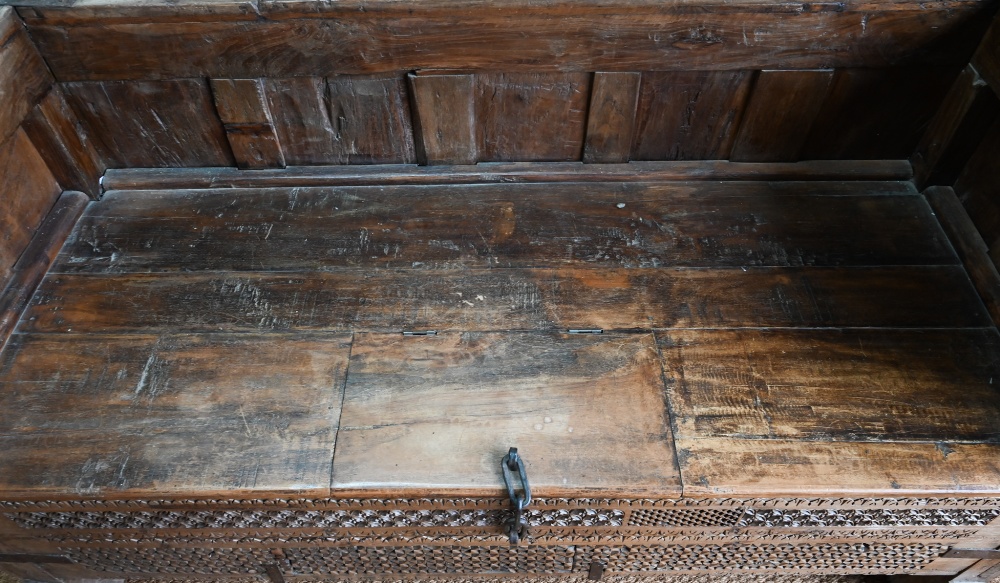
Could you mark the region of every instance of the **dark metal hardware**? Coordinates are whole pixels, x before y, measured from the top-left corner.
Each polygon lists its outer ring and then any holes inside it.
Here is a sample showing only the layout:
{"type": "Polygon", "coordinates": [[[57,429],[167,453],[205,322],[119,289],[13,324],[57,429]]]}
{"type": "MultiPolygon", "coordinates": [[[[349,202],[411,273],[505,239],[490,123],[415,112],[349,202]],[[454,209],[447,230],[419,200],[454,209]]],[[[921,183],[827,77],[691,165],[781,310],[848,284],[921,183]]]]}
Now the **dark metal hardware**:
{"type": "Polygon", "coordinates": [[[599,581],[603,578],[604,570],[604,564],[595,561],[590,564],[588,575],[588,579],[594,581],[599,581]]]}
{"type": "Polygon", "coordinates": [[[1000,560],[1000,550],[988,549],[972,549],[952,548],[942,555],[943,558],[959,558],[982,559],[1000,560]]]}
{"type": "Polygon", "coordinates": [[[603,334],[603,329],[569,329],[567,334],[603,334]]]}
{"type": "Polygon", "coordinates": [[[512,447],[501,462],[503,477],[513,508],[512,517],[505,523],[505,531],[509,538],[511,544],[516,545],[526,538],[528,533],[528,526],[523,511],[531,501],[531,492],[524,462],[518,454],[517,448],[512,447]],[[518,472],[521,485],[522,495],[516,492],[514,480],[512,474],[518,472]]]}
{"type": "Polygon", "coordinates": [[[437,332],[436,330],[428,330],[424,331],[403,331],[403,336],[436,336],[437,332]]]}
{"type": "Polygon", "coordinates": [[[285,583],[285,580],[281,571],[277,564],[265,564],[263,566],[266,573],[271,583],[285,583]]]}

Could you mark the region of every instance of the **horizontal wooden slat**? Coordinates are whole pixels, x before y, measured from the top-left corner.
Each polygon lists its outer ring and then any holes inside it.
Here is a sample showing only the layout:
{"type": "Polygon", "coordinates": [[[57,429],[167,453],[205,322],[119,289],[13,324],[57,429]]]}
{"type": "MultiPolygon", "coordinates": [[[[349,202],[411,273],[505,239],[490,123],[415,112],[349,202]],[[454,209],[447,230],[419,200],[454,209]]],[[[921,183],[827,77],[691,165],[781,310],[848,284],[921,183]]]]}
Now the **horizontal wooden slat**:
{"type": "Polygon", "coordinates": [[[730,184],[693,183],[673,185],[517,185],[316,189],[111,194],[85,216],[60,257],[54,272],[101,272],[203,270],[295,270],[340,267],[531,267],[579,264],[594,267],[856,265],[954,264],[957,260],[923,198],[913,194],[909,184],[818,183],[730,184]]]}
{"type": "Polygon", "coordinates": [[[617,329],[766,326],[960,327],[990,325],[990,320],[960,266],[945,267],[656,269],[606,270],[567,269],[499,270],[445,272],[340,270],[334,272],[266,274],[235,272],[204,274],[142,274],[108,276],[50,275],[22,320],[20,331],[91,333],[148,332],[151,328],[190,332],[325,329],[362,331],[445,330],[473,331],[590,328],[617,329]]]}
{"type": "Polygon", "coordinates": [[[328,487],[351,335],[295,336],[197,336],[15,335],[0,358],[0,463],[7,469],[0,477],[0,492],[3,496],[114,495],[241,495],[288,491],[324,495],[328,487]]]}
{"type": "Polygon", "coordinates": [[[194,7],[186,20],[180,8],[152,23],[133,14],[115,18],[115,9],[85,11],[78,18],[69,10],[44,10],[28,20],[32,35],[59,80],[156,79],[203,77],[244,78],[373,73],[433,68],[499,71],[516,67],[524,71],[608,71],[790,68],[869,67],[892,65],[903,58],[964,63],[968,55],[954,49],[956,32],[983,9],[982,2],[923,4],[811,5],[809,10],[778,3],[714,4],[712,11],[687,4],[665,10],[662,4],[584,3],[534,3],[524,1],[485,11],[479,3],[432,2],[416,6],[385,3],[375,6],[354,2],[326,4],[261,3],[262,20],[249,13],[213,22],[213,16],[194,7]],[[121,67],[121,55],[128,55],[129,67],[121,67]]]}
{"type": "Polygon", "coordinates": [[[389,490],[501,492],[500,461],[510,447],[517,447],[526,461],[534,495],[549,496],[567,492],[594,491],[672,496],[680,494],[655,345],[651,334],[636,335],[456,334],[409,338],[398,335],[356,335],[353,349],[333,475],[333,487],[340,491],[376,492],[389,490]]]}
{"type": "Polygon", "coordinates": [[[11,6],[0,6],[0,97],[0,144],[8,140],[18,128],[23,120],[50,88],[54,81],[46,65],[28,36],[20,19],[11,6]]]}
{"type": "Polygon", "coordinates": [[[235,168],[133,169],[108,170],[104,182],[106,190],[137,190],[278,187],[385,185],[396,184],[455,184],[509,182],[648,182],[706,180],[843,180],[904,181],[912,178],[912,168],[906,160],[883,161],[843,161],[829,160],[792,163],[736,163],[723,161],[635,162],[624,164],[535,163],[491,163],[475,165],[423,167],[405,165],[300,167],[276,170],[241,171],[235,168]]]}

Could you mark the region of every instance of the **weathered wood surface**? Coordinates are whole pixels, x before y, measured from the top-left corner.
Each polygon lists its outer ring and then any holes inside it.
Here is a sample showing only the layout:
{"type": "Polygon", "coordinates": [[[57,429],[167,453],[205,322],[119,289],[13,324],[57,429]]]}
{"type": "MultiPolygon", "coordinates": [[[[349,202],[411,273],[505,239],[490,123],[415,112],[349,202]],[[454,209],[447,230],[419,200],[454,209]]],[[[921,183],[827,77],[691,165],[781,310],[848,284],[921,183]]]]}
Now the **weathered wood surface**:
{"type": "Polygon", "coordinates": [[[939,267],[655,269],[551,269],[424,272],[409,270],[374,272],[352,269],[321,273],[307,272],[270,274],[237,272],[203,274],[53,275],[48,278],[25,315],[19,331],[26,333],[120,333],[152,327],[189,332],[242,331],[253,332],[327,329],[349,331],[459,330],[464,331],[602,329],[617,330],[687,327],[886,327],[915,328],[989,326],[991,321],[960,266],[939,267]]]}
{"type": "Polygon", "coordinates": [[[972,64],[997,94],[1000,95],[1000,18],[994,18],[993,22],[983,37],[981,42],[972,59],[972,64]]]}
{"type": "Polygon", "coordinates": [[[416,143],[418,158],[424,164],[436,165],[451,164],[473,164],[478,161],[476,141],[476,121],[474,91],[475,77],[468,74],[418,74],[409,75],[414,114],[414,127],[419,138],[416,143]]]}
{"type": "Polygon", "coordinates": [[[15,132],[31,110],[42,98],[53,84],[54,80],[45,63],[32,43],[20,19],[12,7],[0,5],[0,144],[6,142],[15,132]]]}
{"type": "Polygon", "coordinates": [[[163,192],[135,196],[113,193],[85,216],[54,267],[55,272],[191,271],[212,270],[320,270],[336,267],[419,268],[587,266],[596,267],[862,265],[929,265],[955,263],[955,257],[923,198],[907,183],[751,183],[739,184],[681,183],[670,185],[523,185],[515,189],[500,185],[163,192]]]}
{"type": "Polygon", "coordinates": [[[730,159],[739,162],[793,162],[799,160],[802,148],[825,100],[834,72],[830,70],[802,71],[781,71],[763,70],[758,75],[755,85],[733,145],[730,159]]]}
{"type": "Polygon", "coordinates": [[[260,79],[211,79],[212,92],[217,112],[225,127],[226,135],[238,167],[243,169],[284,168],[285,162],[281,147],[274,129],[269,108],[265,102],[263,85],[260,79]]]}
{"type": "Polygon", "coordinates": [[[925,133],[911,159],[914,166],[914,180],[919,189],[931,185],[949,185],[954,183],[964,165],[975,151],[991,125],[1000,115],[1000,100],[995,92],[985,84],[974,67],[970,65],[959,75],[925,133]]]}
{"type": "Polygon", "coordinates": [[[992,318],[995,323],[1000,327],[1000,276],[995,261],[990,256],[990,250],[968,214],[962,206],[955,193],[950,187],[930,187],[924,193],[947,234],[992,318]]]}
{"type": "MultiPolygon", "coordinates": [[[[991,251],[1000,239],[1000,163],[1000,118],[992,124],[976,151],[968,161],[953,186],[955,191],[979,232],[991,251]]],[[[993,254],[994,261],[1000,260],[1000,254],[993,254]]]]}
{"type": "Polygon", "coordinates": [[[738,130],[754,78],[752,71],[728,71],[716,72],[701,71],[697,72],[648,72],[643,74],[632,156],[634,160],[728,160],[738,130]]]}
{"type": "Polygon", "coordinates": [[[328,100],[330,116],[335,128],[335,139],[342,164],[377,164],[410,163],[416,162],[407,85],[404,77],[400,75],[367,77],[338,76],[328,79],[328,100]]]}
{"type": "Polygon", "coordinates": [[[629,161],[630,157],[641,75],[635,72],[617,73],[607,73],[599,72],[594,74],[588,116],[586,136],[582,160],[586,163],[621,163],[629,161]]]}
{"type": "Polygon", "coordinates": [[[530,476],[533,491],[547,495],[585,491],[679,494],[680,488],[659,376],[659,362],[652,334],[581,336],[538,334],[455,334],[410,338],[394,335],[357,335],[354,342],[333,476],[333,488],[346,491],[375,488],[421,491],[480,490],[495,494],[503,483],[498,462],[512,445],[532,453],[530,476]]]}
{"type": "Polygon", "coordinates": [[[501,9],[483,10],[479,3],[432,2],[418,6],[386,4],[359,9],[360,1],[322,5],[313,3],[259,2],[256,13],[244,4],[216,9],[173,7],[147,17],[113,6],[84,9],[37,8],[23,13],[41,52],[60,81],[204,77],[245,78],[377,73],[436,68],[494,71],[516,68],[537,71],[733,70],[888,66],[905,59],[916,62],[941,61],[963,65],[969,60],[964,27],[986,8],[982,2],[900,3],[896,4],[844,3],[834,10],[824,5],[809,6],[754,2],[723,5],[714,1],[706,12],[684,4],[669,8],[655,2],[588,4],[554,2],[505,4],[501,9]],[[129,67],[121,67],[122,54],[128,55],[129,67]]]}
{"type": "Polygon", "coordinates": [[[76,114],[68,104],[59,86],[51,90],[23,121],[21,126],[63,189],[84,192],[95,200],[102,194],[101,179],[107,166],[96,148],[93,137],[78,123],[76,114]]]}
{"type": "Polygon", "coordinates": [[[19,130],[5,143],[0,145],[0,288],[4,287],[10,279],[16,261],[28,245],[32,237],[61,192],[61,188],[23,130],[19,130]]]}
{"type": "Polygon", "coordinates": [[[108,170],[104,182],[106,190],[144,190],[269,187],[351,186],[409,184],[437,184],[589,182],[655,182],[705,180],[787,180],[804,181],[821,180],[906,181],[912,178],[912,167],[905,160],[885,161],[843,161],[827,160],[790,163],[738,163],[722,161],[662,162],[634,162],[627,164],[532,163],[514,164],[491,163],[468,166],[423,167],[398,165],[374,166],[320,166],[244,172],[234,168],[190,169],[138,169],[108,170]]]}
{"type": "Polygon", "coordinates": [[[67,191],[61,195],[36,231],[29,244],[21,254],[11,271],[9,284],[0,294],[0,348],[2,348],[33,295],[37,286],[42,280],[85,207],[88,199],[83,193],[67,191]]]}
{"type": "Polygon", "coordinates": [[[490,162],[526,161],[574,161],[582,159],[588,100],[590,92],[590,75],[585,73],[485,73],[476,75],[475,94],[476,124],[478,160],[490,162]]]}
{"type": "Polygon", "coordinates": [[[93,140],[101,157],[109,167],[169,167],[228,166],[235,165],[222,125],[216,114],[208,83],[201,79],[130,83],[70,83],[61,85],[67,100],[77,114],[86,134],[93,140]]]}
{"type": "Polygon", "coordinates": [[[351,335],[283,336],[210,335],[204,336],[130,334],[125,336],[69,335],[55,337],[14,335],[0,359],[0,423],[5,428],[0,440],[0,463],[7,469],[0,478],[3,496],[156,496],[194,493],[231,495],[289,491],[307,495],[327,493],[351,335]]]}

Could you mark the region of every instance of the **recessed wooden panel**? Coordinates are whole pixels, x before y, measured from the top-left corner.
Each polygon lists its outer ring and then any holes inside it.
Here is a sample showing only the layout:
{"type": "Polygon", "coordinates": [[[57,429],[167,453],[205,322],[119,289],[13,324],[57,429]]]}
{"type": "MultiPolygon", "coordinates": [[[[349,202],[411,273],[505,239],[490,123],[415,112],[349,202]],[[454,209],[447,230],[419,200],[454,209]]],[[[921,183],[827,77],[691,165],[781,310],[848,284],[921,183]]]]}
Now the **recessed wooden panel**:
{"type": "Polygon", "coordinates": [[[318,273],[137,274],[112,276],[52,275],[45,282],[21,323],[21,332],[113,333],[156,328],[185,331],[248,331],[331,329],[363,331],[444,330],[476,331],[579,328],[636,329],[689,327],[792,326],[957,327],[990,325],[989,318],[961,266],[940,267],[653,269],[520,269],[430,272],[347,270],[318,273]]]}
{"type": "Polygon", "coordinates": [[[584,73],[485,73],[476,75],[475,99],[478,152],[480,161],[563,161],[580,160],[582,155],[591,75],[584,73]]]}
{"type": "Polygon", "coordinates": [[[376,73],[438,68],[458,70],[499,71],[515,68],[539,72],[582,71],[801,69],[837,67],[885,67],[903,60],[950,62],[962,67],[969,59],[963,45],[956,52],[954,31],[983,12],[983,2],[899,3],[886,7],[852,3],[837,9],[793,10],[783,3],[747,3],[721,10],[711,5],[666,7],[658,3],[615,2],[602,5],[518,2],[487,10],[474,3],[427,2],[417,6],[384,4],[374,11],[364,2],[317,4],[266,2],[254,6],[261,12],[218,17],[203,9],[171,10],[169,15],[145,17],[118,13],[118,6],[90,9],[75,17],[72,11],[46,10],[28,22],[34,39],[59,80],[207,77],[244,78],[376,73]],[[122,55],[127,55],[129,67],[122,67],[122,55]]]}
{"type": "Polygon", "coordinates": [[[370,77],[341,75],[330,77],[328,81],[328,100],[330,116],[335,132],[335,144],[340,163],[349,164],[412,163],[416,161],[406,81],[402,75],[394,75],[370,77]]]}
{"type": "Polygon", "coordinates": [[[281,145],[285,160],[288,165],[302,165],[336,163],[337,155],[334,144],[335,133],[326,104],[326,85],[324,79],[316,77],[299,77],[286,79],[264,79],[267,102],[273,121],[278,140],[281,145]]]}
{"type": "Polygon", "coordinates": [[[13,266],[30,241],[36,230],[62,190],[22,129],[18,131],[5,143],[0,145],[0,289],[8,282],[13,266]]]}
{"type": "Polygon", "coordinates": [[[207,82],[199,78],[166,81],[69,83],[62,86],[67,100],[77,114],[86,134],[94,140],[98,151],[109,167],[149,167],[232,166],[234,162],[222,125],[216,114],[207,82]]]}
{"type": "Polygon", "coordinates": [[[138,334],[125,336],[71,335],[57,337],[14,335],[0,361],[0,462],[7,469],[0,478],[0,492],[7,496],[123,494],[170,495],[200,495],[287,491],[327,493],[351,336],[157,336],[138,334]]]}
{"type": "Polygon", "coordinates": [[[774,71],[764,70],[759,73],[730,155],[730,160],[745,162],[766,162],[797,161],[826,96],[833,74],[833,70],[797,71],[774,71]]]}
{"type": "Polygon", "coordinates": [[[585,163],[620,163],[629,161],[639,90],[640,74],[635,72],[621,73],[596,72],[594,77],[587,122],[587,130],[583,158],[585,163]]]}
{"type": "Polygon", "coordinates": [[[417,129],[417,147],[421,163],[433,165],[444,164],[473,164],[477,161],[474,96],[475,79],[473,75],[416,74],[409,77],[415,116],[414,124],[417,129]]]}
{"type": "Polygon", "coordinates": [[[413,268],[585,266],[592,267],[857,265],[953,264],[958,262],[925,201],[906,183],[689,183],[630,186],[594,184],[320,188],[112,193],[86,216],[60,256],[55,272],[96,272],[200,270],[307,270],[337,267],[400,267],[413,268]]]}
{"type": "Polygon", "coordinates": [[[0,97],[0,144],[5,143],[17,129],[25,117],[53,84],[53,79],[46,65],[28,36],[20,19],[15,12],[12,6],[0,6],[0,97]]]}
{"type": "Polygon", "coordinates": [[[933,116],[940,106],[960,67],[939,67],[902,67],[871,69],[846,69],[837,71],[828,96],[822,107],[802,152],[802,159],[906,159],[912,155],[933,116]]]}
{"type": "Polygon", "coordinates": [[[753,71],[728,71],[720,72],[698,71],[694,72],[643,72],[632,157],[637,160],[705,160],[728,159],[742,116],[753,80],[753,71]]]}
{"type": "Polygon", "coordinates": [[[674,495],[680,492],[654,340],[651,335],[566,336],[534,333],[482,334],[453,334],[409,338],[398,335],[357,335],[353,347],[333,476],[333,488],[367,490],[408,489],[501,491],[500,460],[512,446],[524,457],[533,492],[540,496],[570,491],[593,490],[674,495]]]}
{"type": "Polygon", "coordinates": [[[213,97],[217,112],[225,127],[227,137],[238,167],[244,169],[281,168],[285,166],[284,156],[272,123],[271,116],[265,101],[263,83],[258,79],[211,79],[213,97]]]}

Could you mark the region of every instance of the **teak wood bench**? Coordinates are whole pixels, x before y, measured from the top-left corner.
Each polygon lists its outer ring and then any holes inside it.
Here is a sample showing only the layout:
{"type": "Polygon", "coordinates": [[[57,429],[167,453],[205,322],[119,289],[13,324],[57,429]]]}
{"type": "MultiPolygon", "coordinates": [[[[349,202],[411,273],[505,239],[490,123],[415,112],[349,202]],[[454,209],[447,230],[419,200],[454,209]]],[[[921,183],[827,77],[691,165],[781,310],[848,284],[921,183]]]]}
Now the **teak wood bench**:
{"type": "Polygon", "coordinates": [[[1000,574],[1000,106],[1000,27],[988,0],[781,2],[773,0],[579,1],[365,0],[14,0],[0,15],[0,569],[44,583],[123,578],[300,581],[496,574],[767,573],[959,575],[956,581],[987,581],[1000,574]]]}

